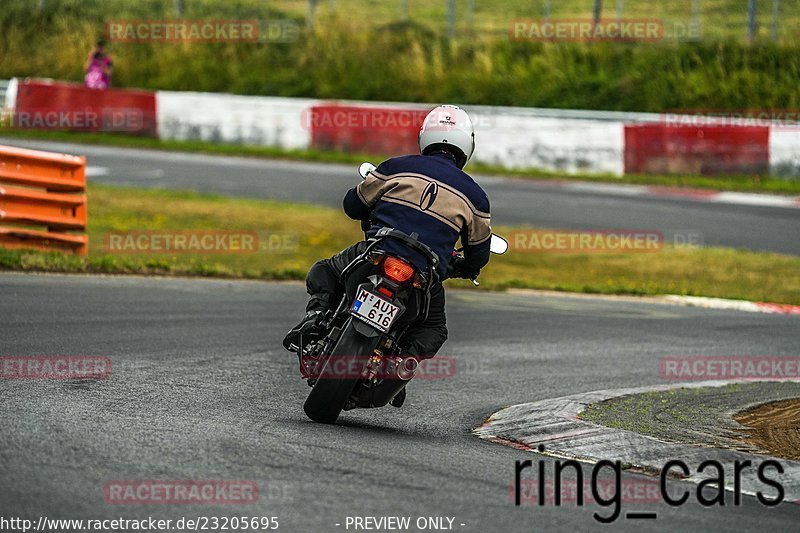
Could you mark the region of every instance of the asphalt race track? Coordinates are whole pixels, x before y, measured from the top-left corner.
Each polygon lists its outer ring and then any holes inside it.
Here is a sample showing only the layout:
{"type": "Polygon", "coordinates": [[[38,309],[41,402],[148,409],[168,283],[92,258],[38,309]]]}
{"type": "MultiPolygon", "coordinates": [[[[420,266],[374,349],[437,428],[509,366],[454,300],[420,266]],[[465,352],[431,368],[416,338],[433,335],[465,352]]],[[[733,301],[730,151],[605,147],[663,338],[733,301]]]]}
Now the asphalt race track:
{"type": "MultiPolygon", "coordinates": [[[[596,230],[608,229],[661,231],[668,242],[686,243],[686,239],[702,244],[800,255],[800,209],[706,203],[684,198],[636,197],[625,194],[625,186],[617,194],[562,190],[551,184],[486,176],[475,176],[490,196],[494,225],[534,225],[539,227],[596,230]]],[[[339,207],[345,191],[358,181],[355,166],[214,156],[0,138],[3,144],[86,155],[92,171],[89,181],[139,187],[165,187],[211,192],[227,195],[311,203],[339,207]]]]}
{"type": "MultiPolygon", "coordinates": [[[[0,279],[0,356],[94,355],[109,357],[113,366],[108,379],[0,379],[0,516],[90,519],[119,518],[278,517],[281,532],[346,531],[347,516],[448,517],[457,531],[580,531],[599,526],[592,513],[608,516],[611,511],[597,505],[513,506],[514,461],[541,457],[482,440],[471,433],[488,415],[506,406],[596,390],[660,384],[659,358],[678,355],[796,355],[800,339],[797,317],[693,308],[619,299],[448,291],[449,339],[439,357],[458,361],[456,374],[412,382],[405,407],[345,413],[336,427],[309,422],[300,408],[309,389],[298,376],[296,360],[279,346],[284,333],[300,317],[306,297],[302,284],[124,277],[1,274],[0,279]],[[104,499],[104,486],[119,480],[246,480],[261,487],[257,502],[240,505],[114,504],[104,499]]],[[[800,255],[800,210],[762,207],[565,190],[542,183],[478,176],[492,199],[494,224],[587,229],[634,228],[701,235],[704,243],[800,255]]],[[[87,155],[91,181],[139,187],[164,187],[337,206],[345,190],[358,180],[353,166],[210,156],[5,139],[3,143],[87,155]]],[[[697,504],[695,485],[671,480],[670,490],[688,490],[693,497],[679,509],[660,503],[623,502],[616,529],[673,531],[796,530],[800,507],[788,503],[772,509],[745,495],[743,505],[705,508],[697,504]],[[631,511],[656,512],[656,520],[624,518],[631,511]]],[[[627,472],[622,477],[632,484],[652,482],[654,478],[627,472]]],[[[551,474],[554,461],[543,459],[551,474]]]]}
{"type": "MultiPolygon", "coordinates": [[[[509,493],[516,459],[536,458],[531,454],[480,440],[469,432],[486,416],[504,406],[586,391],[661,383],[657,361],[664,355],[698,354],[721,355],[751,354],[796,355],[800,333],[797,317],[711,310],[620,300],[451,291],[447,294],[450,337],[441,354],[458,358],[458,372],[449,378],[413,382],[405,407],[345,413],[339,426],[324,426],[308,422],[300,407],[309,388],[297,377],[296,362],[278,346],[284,331],[296,320],[306,300],[302,285],[202,280],[0,274],[0,354],[5,355],[93,354],[111,357],[112,373],[103,380],[49,380],[7,379],[0,381],[0,500],[3,508],[25,518],[169,518],[209,516],[278,516],[281,532],[344,531],[346,516],[384,515],[454,517],[454,531],[581,531],[598,526],[591,513],[610,514],[597,506],[513,506],[509,493]],[[258,502],[235,506],[114,505],[104,502],[103,485],[118,479],[197,479],[256,480],[262,489],[258,502]]],[[[742,506],[701,508],[693,496],[683,508],[651,503],[622,511],[656,511],[657,520],[618,519],[614,527],[625,530],[700,531],[796,531],[800,508],[789,503],[769,510],[747,495],[742,506]]],[[[696,486],[671,481],[670,486],[694,491],[696,486]]],[[[645,476],[624,474],[626,480],[643,480],[645,476]]]]}

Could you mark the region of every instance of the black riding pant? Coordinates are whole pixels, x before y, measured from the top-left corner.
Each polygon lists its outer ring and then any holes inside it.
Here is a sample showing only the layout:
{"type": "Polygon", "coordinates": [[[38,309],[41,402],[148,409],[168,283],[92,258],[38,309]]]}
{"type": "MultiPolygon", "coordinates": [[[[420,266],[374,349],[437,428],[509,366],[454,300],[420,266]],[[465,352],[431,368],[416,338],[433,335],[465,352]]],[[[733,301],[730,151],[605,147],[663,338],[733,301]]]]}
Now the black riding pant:
{"type": "MultiPolygon", "coordinates": [[[[366,247],[366,242],[360,242],[327,259],[321,260],[314,264],[308,273],[306,281],[307,290],[311,297],[307,307],[307,311],[336,309],[343,296],[345,288],[341,281],[341,275],[345,267],[353,261],[366,247]]],[[[403,353],[423,357],[433,357],[447,339],[444,287],[438,282],[431,288],[429,313],[426,320],[412,324],[398,341],[403,353]]]]}

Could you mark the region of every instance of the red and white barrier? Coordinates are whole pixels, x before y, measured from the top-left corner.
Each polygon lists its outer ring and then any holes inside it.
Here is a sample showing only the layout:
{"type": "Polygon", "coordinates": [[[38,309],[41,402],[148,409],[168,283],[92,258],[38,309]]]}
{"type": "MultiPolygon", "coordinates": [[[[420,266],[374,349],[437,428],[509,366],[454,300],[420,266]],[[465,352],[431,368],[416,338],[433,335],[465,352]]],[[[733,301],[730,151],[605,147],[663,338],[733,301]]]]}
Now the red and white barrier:
{"type": "Polygon", "coordinates": [[[103,131],[113,131],[154,137],[158,136],[155,93],[147,91],[120,89],[97,90],[87,88],[81,84],[60,82],[48,80],[19,80],[14,86],[15,95],[10,107],[14,108],[13,124],[17,127],[24,128],[94,132],[103,131]]]}
{"type": "MultiPolygon", "coordinates": [[[[12,80],[7,93],[7,106],[16,107],[17,118],[54,116],[81,119],[81,113],[99,111],[101,128],[71,124],[68,129],[112,131],[116,121],[123,120],[120,129],[177,140],[195,140],[296,149],[332,150],[388,156],[415,152],[419,125],[432,104],[418,104],[336,101],[188,92],[108,90],[98,91],[59,82],[21,81],[18,85],[12,80]],[[125,123],[124,110],[135,110],[125,123]]],[[[627,173],[766,174],[800,177],[800,132],[768,125],[748,126],[685,126],[679,119],[670,124],[659,114],[558,110],[504,107],[465,106],[477,128],[474,161],[511,169],[536,169],[569,173],[600,173],[620,176],[627,173]]]]}
{"type": "Polygon", "coordinates": [[[158,126],[161,139],[178,140],[197,140],[274,147],[288,149],[308,149],[311,145],[311,132],[301,121],[302,113],[315,105],[319,101],[311,99],[246,96],[209,93],[157,91],[156,96],[158,103],[158,126]]]}
{"type": "Polygon", "coordinates": [[[319,150],[331,150],[370,154],[394,154],[413,153],[418,150],[417,138],[421,124],[429,110],[425,107],[413,107],[407,108],[328,103],[315,105],[304,111],[301,120],[311,132],[311,148],[319,150]]]}
{"type": "Polygon", "coordinates": [[[769,172],[769,127],[743,127],[713,126],[692,127],[672,126],[662,124],[625,125],[625,174],[681,174],[704,175],[737,174],[763,174],[769,172]]]}

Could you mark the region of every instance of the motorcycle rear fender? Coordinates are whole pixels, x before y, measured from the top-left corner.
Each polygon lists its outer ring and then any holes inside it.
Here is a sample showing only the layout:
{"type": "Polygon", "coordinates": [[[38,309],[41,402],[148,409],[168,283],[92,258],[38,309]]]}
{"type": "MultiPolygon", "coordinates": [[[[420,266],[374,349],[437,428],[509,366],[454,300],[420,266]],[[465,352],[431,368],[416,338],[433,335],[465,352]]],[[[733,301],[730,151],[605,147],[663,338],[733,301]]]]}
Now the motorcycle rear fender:
{"type": "Polygon", "coordinates": [[[376,329],[372,326],[361,320],[356,317],[354,317],[352,322],[354,330],[360,334],[366,337],[377,337],[383,335],[383,332],[376,329]]]}

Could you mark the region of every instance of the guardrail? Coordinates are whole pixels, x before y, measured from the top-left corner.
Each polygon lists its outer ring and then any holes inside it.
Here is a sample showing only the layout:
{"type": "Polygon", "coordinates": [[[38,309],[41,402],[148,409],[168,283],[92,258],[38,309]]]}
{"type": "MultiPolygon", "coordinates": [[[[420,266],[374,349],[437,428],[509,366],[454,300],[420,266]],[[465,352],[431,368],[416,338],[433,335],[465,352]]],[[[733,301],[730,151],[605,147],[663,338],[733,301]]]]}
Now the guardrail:
{"type": "Polygon", "coordinates": [[[24,149],[0,145],[0,247],[63,251],[83,255],[87,253],[88,238],[85,234],[87,219],[85,166],[85,157],[24,149]],[[83,233],[68,233],[76,230],[83,233]]]}

